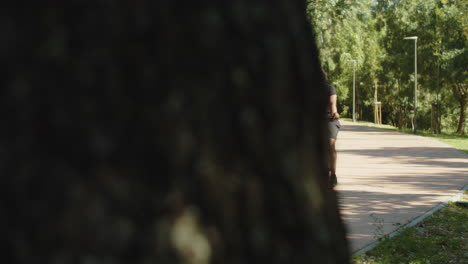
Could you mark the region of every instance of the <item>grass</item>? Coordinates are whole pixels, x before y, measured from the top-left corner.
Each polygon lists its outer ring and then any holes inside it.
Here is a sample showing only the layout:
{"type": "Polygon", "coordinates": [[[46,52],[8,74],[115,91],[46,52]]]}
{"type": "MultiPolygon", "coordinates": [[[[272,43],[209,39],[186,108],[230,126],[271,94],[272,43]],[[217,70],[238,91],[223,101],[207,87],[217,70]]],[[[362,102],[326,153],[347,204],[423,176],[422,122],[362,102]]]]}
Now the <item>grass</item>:
{"type": "Polygon", "coordinates": [[[420,134],[422,136],[433,138],[447,144],[452,146],[468,154],[468,138],[467,136],[463,136],[452,134],[434,134],[430,132],[425,131],[421,131],[420,134]]]}
{"type": "MultiPolygon", "coordinates": [[[[401,233],[391,239],[384,237],[381,243],[372,250],[362,255],[353,257],[352,264],[388,264],[399,263],[422,264],[445,264],[454,263],[459,264],[468,263],[468,224],[468,208],[451,202],[448,206],[435,213],[416,226],[403,229],[401,233]]],[[[464,198],[468,200],[468,191],[465,191],[464,198]]]]}
{"type": "MultiPolygon", "coordinates": [[[[420,130],[416,133],[420,136],[428,137],[437,140],[454,147],[459,150],[463,151],[464,153],[468,154],[468,136],[463,136],[456,134],[451,134],[445,133],[439,134],[435,134],[430,131],[420,130]]],[[[373,123],[369,122],[362,121],[358,121],[358,123],[363,124],[368,126],[397,131],[409,134],[413,134],[412,133],[411,129],[403,129],[399,130],[399,129],[390,125],[377,125],[373,123]]],[[[343,118],[343,120],[352,121],[352,120],[347,118],[343,118]]]]}

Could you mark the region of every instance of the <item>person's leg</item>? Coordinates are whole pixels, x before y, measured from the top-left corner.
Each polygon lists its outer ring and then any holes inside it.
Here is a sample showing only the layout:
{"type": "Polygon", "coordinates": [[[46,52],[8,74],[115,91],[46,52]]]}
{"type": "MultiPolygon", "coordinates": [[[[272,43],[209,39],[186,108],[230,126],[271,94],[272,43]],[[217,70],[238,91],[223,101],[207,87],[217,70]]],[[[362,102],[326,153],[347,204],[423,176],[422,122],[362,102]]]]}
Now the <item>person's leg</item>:
{"type": "Polygon", "coordinates": [[[329,167],[329,179],[330,183],[333,187],[337,185],[336,170],[337,158],[337,154],[335,146],[335,144],[339,129],[339,123],[337,120],[333,120],[328,122],[329,138],[329,155],[328,159],[329,167]]]}
{"type": "Polygon", "coordinates": [[[337,154],[335,146],[336,140],[337,139],[331,138],[330,139],[330,156],[329,161],[330,159],[330,166],[329,164],[330,170],[330,182],[332,186],[336,186],[337,185],[336,168],[337,154]]]}
{"type": "Polygon", "coordinates": [[[336,165],[337,155],[335,145],[336,140],[334,138],[330,138],[330,167],[331,173],[332,175],[336,173],[336,165]]]}

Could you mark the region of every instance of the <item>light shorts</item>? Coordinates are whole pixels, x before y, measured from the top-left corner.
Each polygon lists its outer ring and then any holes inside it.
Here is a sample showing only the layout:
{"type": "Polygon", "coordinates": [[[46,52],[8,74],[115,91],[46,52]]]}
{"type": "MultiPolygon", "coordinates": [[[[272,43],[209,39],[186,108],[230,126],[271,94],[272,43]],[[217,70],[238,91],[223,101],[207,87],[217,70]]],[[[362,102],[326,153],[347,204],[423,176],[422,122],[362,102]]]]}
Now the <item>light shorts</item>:
{"type": "Polygon", "coordinates": [[[341,124],[340,124],[339,120],[329,120],[328,123],[329,138],[332,138],[336,140],[337,138],[338,133],[340,128],[341,128],[341,124]]]}

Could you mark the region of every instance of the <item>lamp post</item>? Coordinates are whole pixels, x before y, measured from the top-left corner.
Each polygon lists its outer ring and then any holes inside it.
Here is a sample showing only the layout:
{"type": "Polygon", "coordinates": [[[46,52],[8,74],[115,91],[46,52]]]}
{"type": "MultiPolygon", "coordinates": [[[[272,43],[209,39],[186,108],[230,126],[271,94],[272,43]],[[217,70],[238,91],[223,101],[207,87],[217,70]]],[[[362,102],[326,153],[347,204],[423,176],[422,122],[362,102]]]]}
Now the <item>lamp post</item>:
{"type": "Polygon", "coordinates": [[[355,113],[355,74],[356,60],[348,60],[349,62],[353,62],[353,111],[352,116],[353,122],[356,122],[355,113]]]}
{"type": "Polygon", "coordinates": [[[418,37],[417,36],[413,36],[411,37],[406,37],[403,39],[408,40],[414,40],[415,45],[414,48],[414,68],[415,66],[414,76],[415,80],[414,81],[414,120],[413,133],[416,134],[417,126],[416,120],[417,114],[417,41],[418,37]]]}

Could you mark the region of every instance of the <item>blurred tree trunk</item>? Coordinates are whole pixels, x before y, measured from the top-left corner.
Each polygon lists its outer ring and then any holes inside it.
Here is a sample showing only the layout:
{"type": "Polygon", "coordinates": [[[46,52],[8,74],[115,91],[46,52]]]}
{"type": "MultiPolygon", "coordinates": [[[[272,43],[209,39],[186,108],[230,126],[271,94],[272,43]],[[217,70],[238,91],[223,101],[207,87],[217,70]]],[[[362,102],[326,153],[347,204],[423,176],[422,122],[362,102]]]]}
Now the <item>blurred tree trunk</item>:
{"type": "Polygon", "coordinates": [[[7,240],[7,263],[189,263],[193,264],[224,263],[348,263],[348,250],[335,194],[328,186],[325,149],[327,141],[325,119],[326,93],[321,88],[318,54],[302,0],[280,1],[249,0],[219,1],[182,1],[178,0],[121,2],[95,0],[42,3],[26,8],[2,9],[0,24],[3,35],[0,51],[2,67],[0,154],[3,182],[1,229],[7,240]]]}
{"type": "Polygon", "coordinates": [[[464,135],[465,131],[465,125],[466,115],[465,115],[467,103],[468,91],[468,86],[464,83],[458,83],[456,82],[452,84],[452,89],[454,96],[458,102],[460,107],[460,112],[458,124],[457,129],[457,133],[461,135],[464,135]]]}

